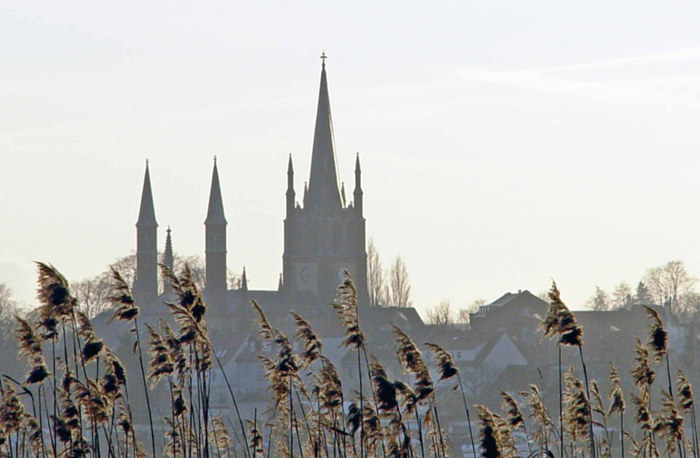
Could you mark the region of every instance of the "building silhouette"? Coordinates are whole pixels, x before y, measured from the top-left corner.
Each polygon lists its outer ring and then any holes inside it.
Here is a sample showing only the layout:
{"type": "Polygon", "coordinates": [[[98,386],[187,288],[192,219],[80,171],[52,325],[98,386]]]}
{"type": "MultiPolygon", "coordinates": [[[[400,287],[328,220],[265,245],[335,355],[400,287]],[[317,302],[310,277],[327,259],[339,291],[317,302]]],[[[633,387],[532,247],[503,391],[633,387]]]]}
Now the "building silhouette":
{"type": "MultiPolygon", "coordinates": [[[[284,222],[284,240],[283,269],[277,291],[248,291],[245,270],[239,289],[227,289],[227,222],[216,160],[213,167],[207,215],[205,221],[205,287],[203,294],[208,304],[210,314],[234,312],[249,313],[248,303],[254,299],[267,306],[286,311],[298,304],[313,306],[328,305],[335,298],[336,288],[347,269],[355,281],[360,306],[368,306],[369,298],[367,284],[367,257],[365,247],[365,220],[363,214],[363,192],[361,186],[361,171],[359,153],[355,160],[355,185],[351,202],[346,197],[344,187],[339,186],[325,59],[323,54],[321,76],[309,179],[300,202],[295,189],[293,162],[290,154],[287,169],[286,214],[284,222]]],[[[137,225],[137,267],[133,290],[138,303],[146,305],[158,302],[159,296],[157,265],[157,227],[149,167],[147,162],[137,225]]],[[[168,231],[167,250],[170,257],[166,260],[172,267],[172,240],[168,231]]]]}

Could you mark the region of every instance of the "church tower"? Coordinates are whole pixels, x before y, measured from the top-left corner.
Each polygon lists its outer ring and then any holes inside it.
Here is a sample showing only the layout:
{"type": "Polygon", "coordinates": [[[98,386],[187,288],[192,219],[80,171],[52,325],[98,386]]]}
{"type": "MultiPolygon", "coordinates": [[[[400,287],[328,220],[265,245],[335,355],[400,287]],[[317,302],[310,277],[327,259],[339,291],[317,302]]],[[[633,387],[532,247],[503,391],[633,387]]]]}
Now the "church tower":
{"type": "Polygon", "coordinates": [[[227,292],[226,275],[226,266],[227,244],[226,237],[227,223],[224,212],[217,166],[215,157],[207,215],[205,222],[205,262],[206,266],[204,298],[213,312],[222,312],[226,310],[226,296],[227,292]]]}
{"type": "Polygon", "coordinates": [[[356,161],[354,198],[356,202],[350,205],[345,203],[338,181],[333,130],[324,53],[322,57],[322,69],[312,152],[311,168],[308,186],[304,189],[303,208],[294,203],[294,174],[290,155],[287,175],[288,181],[286,197],[286,218],[284,223],[283,290],[289,294],[310,293],[316,296],[321,303],[328,303],[335,297],[337,284],[342,280],[344,269],[349,270],[357,286],[358,300],[361,305],[368,305],[367,275],[365,243],[365,220],[362,213],[362,193],[360,182],[359,155],[356,161]]]}
{"type": "Polygon", "coordinates": [[[137,236],[136,273],[133,288],[135,298],[138,304],[142,306],[154,302],[158,294],[157,271],[157,229],[158,225],[156,221],[150,179],[149,167],[147,161],[145,173],[138,219],[136,224],[137,236]]]}

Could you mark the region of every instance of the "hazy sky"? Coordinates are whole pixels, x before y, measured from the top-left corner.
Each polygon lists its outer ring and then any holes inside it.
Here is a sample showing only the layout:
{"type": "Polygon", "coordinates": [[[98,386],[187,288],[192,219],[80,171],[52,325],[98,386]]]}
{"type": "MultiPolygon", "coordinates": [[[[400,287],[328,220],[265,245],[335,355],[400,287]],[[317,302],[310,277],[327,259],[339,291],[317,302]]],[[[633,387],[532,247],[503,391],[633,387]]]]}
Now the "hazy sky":
{"type": "Polygon", "coordinates": [[[510,290],[544,291],[554,276],[570,306],[579,307],[593,294],[596,284],[609,290],[622,280],[634,286],[648,268],[682,258],[692,274],[700,275],[700,134],[700,2],[618,1],[523,1],[277,2],[32,2],[0,1],[0,281],[8,284],[20,300],[33,301],[35,274],[32,259],[54,263],[69,279],[77,280],[102,271],[112,260],[135,250],[135,228],[145,159],[149,157],[161,247],[167,225],[172,225],[175,251],[185,255],[203,254],[205,217],[213,155],[217,155],[229,227],[228,265],[238,272],[245,264],[251,289],[275,288],[282,261],[287,156],[293,153],[298,196],[308,176],[320,70],[319,54],[325,50],[340,176],[351,189],[354,153],[361,152],[367,235],[374,238],[385,266],[399,253],[408,265],[414,303],[421,309],[447,299],[458,309],[479,298],[491,300],[510,290]]]}

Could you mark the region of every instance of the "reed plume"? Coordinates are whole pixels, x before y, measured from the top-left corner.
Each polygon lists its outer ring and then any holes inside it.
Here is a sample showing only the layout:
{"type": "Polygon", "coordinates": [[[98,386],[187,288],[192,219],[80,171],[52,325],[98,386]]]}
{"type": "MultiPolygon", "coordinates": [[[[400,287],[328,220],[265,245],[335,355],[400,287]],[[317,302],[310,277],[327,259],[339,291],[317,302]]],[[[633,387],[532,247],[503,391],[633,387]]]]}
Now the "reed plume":
{"type": "Polygon", "coordinates": [[[546,450],[548,446],[548,441],[550,433],[554,430],[554,424],[550,415],[543,401],[538,387],[531,383],[528,390],[520,392],[520,394],[526,402],[530,411],[530,416],[538,427],[533,431],[534,439],[540,444],[540,448],[546,450]]]}
{"type": "Polygon", "coordinates": [[[648,344],[652,351],[654,356],[654,361],[657,363],[661,362],[667,353],[668,334],[657,311],[650,307],[645,305],[644,307],[650,321],[650,335],[648,344]]]}
{"type": "Polygon", "coordinates": [[[174,370],[174,364],[172,360],[170,351],[162,336],[150,326],[146,325],[149,336],[149,344],[150,348],[149,352],[150,358],[148,379],[151,381],[153,387],[166,375],[172,374],[174,370]]]}
{"type": "Polygon", "coordinates": [[[655,419],[653,431],[660,434],[664,440],[668,456],[677,452],[682,456],[683,429],[684,418],[679,412],[671,395],[664,391],[662,395],[662,408],[661,415],[655,419]]]}
{"type": "Polygon", "coordinates": [[[120,273],[114,267],[110,267],[112,282],[112,293],[109,298],[110,302],[115,306],[115,311],[110,321],[115,319],[128,322],[133,320],[140,314],[140,309],[136,304],[131,289],[120,273]]]}
{"type": "Polygon", "coordinates": [[[357,304],[356,288],[349,272],[345,269],[343,281],[338,285],[336,299],[332,305],[341,319],[345,330],[345,338],[342,344],[347,347],[358,350],[364,346],[365,338],[360,328],[357,304]]]}
{"type": "Polygon", "coordinates": [[[26,360],[30,367],[30,370],[25,379],[25,383],[30,384],[42,383],[50,374],[44,358],[40,338],[30,324],[19,316],[14,316],[18,324],[15,330],[15,336],[18,343],[18,357],[26,360]]]}
{"type": "MultiPolygon", "coordinates": [[[[69,319],[77,305],[77,301],[73,295],[71,295],[69,284],[65,277],[53,266],[40,262],[36,262],[38,270],[37,291],[37,297],[41,305],[39,309],[39,315],[41,324],[46,326],[45,320],[54,321],[69,319]]],[[[55,328],[49,325],[46,330],[55,330],[55,328]]]]}
{"type": "Polygon", "coordinates": [[[396,326],[392,325],[393,331],[397,345],[397,349],[396,353],[405,373],[409,373],[414,376],[415,381],[413,388],[418,398],[419,402],[429,397],[434,391],[433,384],[426,364],[424,363],[421,352],[415,344],[406,333],[396,326]]]}
{"type": "Polygon", "coordinates": [[[263,437],[261,432],[258,428],[257,423],[253,421],[247,420],[248,426],[248,434],[250,438],[250,442],[248,445],[249,448],[253,450],[253,458],[263,458],[265,455],[263,444],[263,437]]]}
{"type": "MultiPolygon", "coordinates": [[[[149,391],[148,386],[141,343],[140,330],[138,322],[139,308],[135,301],[132,291],[128,284],[120,273],[114,268],[110,268],[112,275],[111,293],[109,299],[116,310],[110,320],[116,319],[120,321],[131,322],[132,320],[134,324],[132,330],[136,337],[134,344],[133,350],[138,356],[139,365],[146,403],[149,422],[151,441],[151,449],[154,457],[156,453],[155,437],[149,391]]],[[[134,446],[137,450],[140,445],[139,441],[134,440],[134,446]]]]}
{"type": "Polygon", "coordinates": [[[439,380],[448,380],[456,375],[458,380],[458,386],[459,386],[467,421],[472,449],[472,453],[476,456],[476,448],[472,428],[470,414],[463,385],[459,371],[450,353],[449,353],[440,346],[433,343],[426,343],[425,345],[432,351],[436,366],[437,372],[441,375],[439,380]]]}
{"type": "Polygon", "coordinates": [[[319,358],[323,346],[321,341],[309,323],[298,314],[294,312],[290,312],[295,322],[297,327],[295,335],[298,340],[302,342],[303,346],[303,351],[300,356],[301,363],[299,368],[303,369],[311,365],[315,360],[319,358]]]}
{"type": "Polygon", "coordinates": [[[655,378],[655,371],[651,368],[649,354],[649,350],[637,337],[635,352],[635,363],[631,371],[631,375],[636,386],[641,389],[646,387],[650,387],[654,382],[655,378]]]}
{"type": "Polygon", "coordinates": [[[217,414],[212,417],[212,439],[210,439],[214,444],[218,456],[229,456],[229,452],[231,448],[232,444],[231,438],[228,432],[221,414],[217,414]]]}
{"type": "Polygon", "coordinates": [[[565,380],[566,390],[564,394],[565,405],[564,416],[564,421],[573,442],[575,444],[579,438],[584,438],[588,436],[589,430],[589,420],[591,416],[591,408],[589,400],[586,395],[583,384],[580,380],[575,377],[573,367],[565,372],[565,380]]]}
{"type": "Polygon", "coordinates": [[[694,400],[692,386],[681,369],[677,370],[676,386],[677,385],[676,391],[678,398],[678,405],[680,410],[690,414],[691,426],[691,443],[693,452],[693,456],[697,456],[698,450],[698,438],[696,421],[694,400]]]}
{"type": "Polygon", "coordinates": [[[544,336],[552,338],[558,336],[560,344],[572,346],[582,347],[583,343],[583,333],[582,329],[578,324],[573,313],[568,308],[561,299],[560,293],[554,280],[548,294],[550,301],[550,307],[547,315],[539,326],[544,332],[544,336]]]}
{"type": "Polygon", "coordinates": [[[635,408],[635,423],[637,423],[644,432],[651,432],[653,429],[653,425],[652,414],[649,408],[649,396],[647,388],[645,387],[640,390],[640,395],[635,394],[631,394],[632,402],[635,408]]]}
{"type": "MultiPolygon", "coordinates": [[[[578,324],[574,315],[564,303],[555,281],[553,280],[552,285],[548,293],[550,303],[550,307],[546,316],[539,326],[543,331],[545,337],[553,338],[558,336],[558,344],[559,360],[558,364],[559,380],[560,439],[560,446],[563,454],[563,426],[564,422],[563,417],[563,403],[561,353],[561,346],[574,346],[578,348],[581,364],[583,370],[586,394],[587,398],[590,399],[589,387],[587,369],[583,353],[583,330],[578,324]]],[[[592,418],[589,417],[589,423],[590,453],[592,458],[596,457],[592,418]]]]}
{"type": "Polygon", "coordinates": [[[389,380],[383,367],[374,355],[370,355],[369,364],[370,377],[374,385],[374,391],[377,401],[377,408],[384,413],[388,414],[398,407],[397,396],[397,391],[395,385],[389,380]]]}
{"type": "Polygon", "coordinates": [[[458,369],[451,355],[439,345],[431,343],[425,343],[426,346],[432,351],[437,370],[440,375],[439,381],[445,380],[449,379],[458,374],[458,369]]]}
{"type": "Polygon", "coordinates": [[[624,414],[626,406],[621,385],[621,379],[615,366],[612,362],[610,365],[610,373],[609,378],[612,385],[608,396],[611,402],[608,412],[608,417],[614,413],[618,413],[620,417],[620,441],[622,457],[623,458],[625,450],[624,441],[625,432],[624,431],[624,414]]]}
{"type": "MultiPolygon", "coordinates": [[[[360,405],[359,410],[360,418],[364,413],[363,373],[362,375],[361,353],[365,348],[365,337],[360,327],[357,299],[357,291],[349,271],[344,270],[344,277],[341,283],[337,286],[336,297],[332,306],[340,318],[344,328],[344,339],[342,343],[346,348],[357,350],[357,358],[359,394],[360,405]]],[[[364,451],[365,441],[364,422],[361,418],[359,423],[360,429],[360,458],[364,458],[365,450],[364,451]]]]}
{"type": "Polygon", "coordinates": [[[480,445],[482,452],[482,457],[487,458],[499,458],[503,456],[501,452],[501,446],[498,435],[497,428],[493,413],[489,409],[482,405],[476,405],[477,413],[480,425],[479,431],[480,445]]]}
{"type": "Polygon", "coordinates": [[[342,382],[332,362],[321,354],[320,359],[322,363],[320,370],[314,376],[314,383],[317,388],[317,395],[323,408],[329,411],[334,411],[341,406],[343,397],[342,382]]]}

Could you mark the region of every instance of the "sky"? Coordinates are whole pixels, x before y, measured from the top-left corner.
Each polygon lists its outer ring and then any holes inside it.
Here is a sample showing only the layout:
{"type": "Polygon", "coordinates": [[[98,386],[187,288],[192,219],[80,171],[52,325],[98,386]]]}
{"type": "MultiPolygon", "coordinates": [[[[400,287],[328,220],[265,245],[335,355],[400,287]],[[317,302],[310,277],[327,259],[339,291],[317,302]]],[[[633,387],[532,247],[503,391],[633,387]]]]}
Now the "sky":
{"type": "Polygon", "coordinates": [[[135,229],[145,161],[149,159],[161,246],[167,226],[172,226],[175,251],[183,255],[203,255],[205,217],[213,157],[217,155],[228,226],[228,266],[236,272],[246,267],[250,289],[275,289],[281,269],[287,157],[293,155],[298,196],[308,178],[322,51],[328,55],[327,67],[340,179],[351,188],[355,153],[361,154],[367,228],[386,267],[400,254],[408,266],[413,303],[422,311],[447,299],[455,309],[522,289],[541,294],[555,278],[566,303],[580,309],[599,286],[610,291],[623,280],[634,287],[648,269],[681,258],[692,275],[700,275],[700,154],[700,3],[696,1],[424,1],[378,2],[258,1],[44,2],[4,0],[0,5],[0,276],[21,302],[34,303],[35,260],[53,263],[71,281],[94,276],[115,259],[135,251],[135,229]]]}

